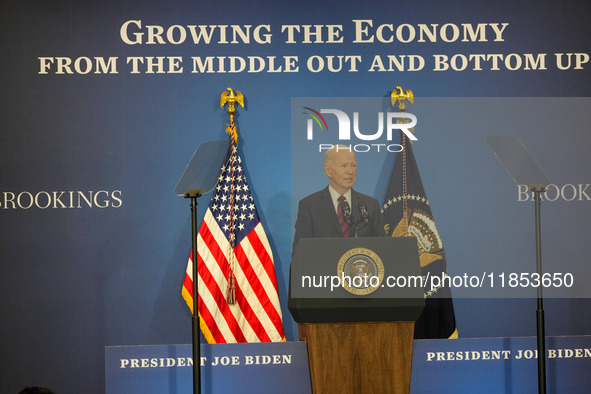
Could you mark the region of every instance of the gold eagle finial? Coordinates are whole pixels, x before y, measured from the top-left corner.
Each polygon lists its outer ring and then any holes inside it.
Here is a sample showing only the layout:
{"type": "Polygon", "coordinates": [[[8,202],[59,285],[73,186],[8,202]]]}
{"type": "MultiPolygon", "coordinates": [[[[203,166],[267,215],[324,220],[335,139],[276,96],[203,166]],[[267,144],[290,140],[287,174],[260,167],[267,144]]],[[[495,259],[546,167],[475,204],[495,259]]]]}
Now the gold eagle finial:
{"type": "Polygon", "coordinates": [[[220,107],[223,108],[224,104],[228,102],[228,113],[232,114],[235,113],[235,109],[234,104],[237,102],[240,106],[244,107],[244,98],[241,92],[237,91],[235,95],[232,88],[228,87],[227,90],[222,93],[220,101],[220,107]]]}
{"type": "Polygon", "coordinates": [[[226,133],[230,135],[235,144],[237,141],[237,128],[234,122],[234,115],[236,111],[235,103],[237,103],[244,108],[244,97],[241,92],[237,91],[235,95],[232,88],[228,87],[221,95],[220,102],[220,107],[223,108],[226,103],[228,103],[228,107],[227,111],[229,115],[230,124],[227,125],[226,133]]]}
{"type": "Polygon", "coordinates": [[[414,97],[412,91],[407,89],[405,92],[400,86],[397,86],[395,90],[392,91],[391,98],[392,106],[395,108],[397,101],[398,103],[400,112],[406,111],[405,100],[407,100],[414,105],[414,97]]]}

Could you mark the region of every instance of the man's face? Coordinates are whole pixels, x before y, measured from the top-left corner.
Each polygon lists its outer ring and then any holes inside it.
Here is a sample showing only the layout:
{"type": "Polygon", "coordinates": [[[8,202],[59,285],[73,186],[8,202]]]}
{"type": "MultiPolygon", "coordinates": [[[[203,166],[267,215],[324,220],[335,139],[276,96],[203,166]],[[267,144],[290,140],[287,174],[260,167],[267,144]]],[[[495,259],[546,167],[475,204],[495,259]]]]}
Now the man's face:
{"type": "Polygon", "coordinates": [[[354,186],[356,177],[356,163],[355,154],[348,150],[341,150],[337,152],[334,152],[325,165],[325,173],[329,179],[329,183],[338,193],[342,194],[346,192],[354,186]]]}

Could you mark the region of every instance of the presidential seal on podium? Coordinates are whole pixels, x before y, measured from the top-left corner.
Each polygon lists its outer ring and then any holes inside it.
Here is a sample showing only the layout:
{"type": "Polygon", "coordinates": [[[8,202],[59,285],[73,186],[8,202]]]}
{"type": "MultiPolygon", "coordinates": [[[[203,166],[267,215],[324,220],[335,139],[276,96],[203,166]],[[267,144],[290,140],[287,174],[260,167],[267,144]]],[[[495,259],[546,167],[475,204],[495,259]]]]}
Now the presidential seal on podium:
{"type": "Polygon", "coordinates": [[[351,249],[342,255],[337,266],[337,274],[341,281],[342,287],[347,291],[352,294],[361,296],[371,294],[381,286],[384,276],[384,266],[382,261],[378,254],[367,248],[360,247],[351,249]]]}

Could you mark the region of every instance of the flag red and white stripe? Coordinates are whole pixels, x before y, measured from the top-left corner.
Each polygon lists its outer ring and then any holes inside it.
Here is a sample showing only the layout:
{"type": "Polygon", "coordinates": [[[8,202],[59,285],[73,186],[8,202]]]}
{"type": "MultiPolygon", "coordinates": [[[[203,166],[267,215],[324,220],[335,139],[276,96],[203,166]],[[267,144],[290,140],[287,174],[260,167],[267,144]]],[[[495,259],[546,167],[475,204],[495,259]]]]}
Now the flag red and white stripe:
{"type": "MultiPolygon", "coordinates": [[[[197,242],[198,256],[198,299],[201,330],[209,343],[266,342],[285,341],[273,258],[271,248],[257,212],[242,166],[236,145],[233,143],[229,158],[222,169],[213,195],[199,230],[197,242]],[[229,288],[235,293],[235,300],[229,296],[229,288]],[[234,279],[235,286],[228,285],[234,279]]],[[[192,252],[188,262],[182,294],[192,311],[193,305],[193,297],[192,252]]]]}

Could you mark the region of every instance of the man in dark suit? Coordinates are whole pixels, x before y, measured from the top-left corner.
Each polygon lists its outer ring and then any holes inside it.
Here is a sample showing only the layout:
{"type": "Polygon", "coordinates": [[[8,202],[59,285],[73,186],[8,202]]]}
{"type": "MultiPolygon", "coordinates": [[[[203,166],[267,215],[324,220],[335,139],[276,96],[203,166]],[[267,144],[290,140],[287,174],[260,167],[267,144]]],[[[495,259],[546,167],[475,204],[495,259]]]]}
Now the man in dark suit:
{"type": "Polygon", "coordinates": [[[385,236],[378,200],[351,189],[356,181],[357,166],[354,152],[348,146],[338,145],[324,153],[324,171],[329,180],[329,185],[322,190],[306,197],[300,201],[296,223],[293,250],[301,238],[336,237],[362,237],[385,236]],[[339,204],[339,197],[344,200],[339,204]]]}

